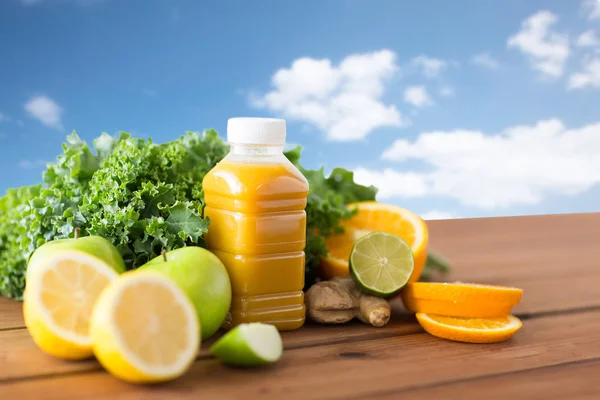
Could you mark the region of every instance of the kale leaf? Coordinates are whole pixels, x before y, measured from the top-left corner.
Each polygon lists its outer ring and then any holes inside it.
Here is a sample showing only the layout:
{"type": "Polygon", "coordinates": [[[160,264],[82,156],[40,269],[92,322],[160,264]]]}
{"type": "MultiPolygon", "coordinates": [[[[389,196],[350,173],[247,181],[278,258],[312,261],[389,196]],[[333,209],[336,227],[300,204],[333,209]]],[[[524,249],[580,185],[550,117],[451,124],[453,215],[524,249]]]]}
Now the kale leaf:
{"type": "MultiPolygon", "coordinates": [[[[202,217],[203,203],[202,179],[228,152],[227,145],[212,128],[202,134],[191,132],[171,142],[157,145],[149,139],[134,138],[124,131],[115,136],[103,134],[94,140],[92,148],[74,133],[68,136],[61,155],[43,173],[43,184],[8,190],[5,196],[0,198],[0,295],[22,299],[27,260],[36,248],[50,240],[73,237],[75,227],[81,229],[81,235],[101,235],[110,240],[120,251],[129,269],[136,268],[159,254],[163,248],[169,250],[189,245],[204,245],[202,237],[209,228],[209,221],[202,217]]],[[[357,185],[354,181],[352,172],[337,168],[327,177],[323,168],[316,170],[305,169],[300,165],[301,147],[285,153],[306,177],[310,185],[307,207],[306,288],[315,282],[320,257],[327,255],[324,237],[341,232],[340,221],[353,215],[344,205],[350,202],[375,199],[376,188],[357,185]]]]}
{"type": "Polygon", "coordinates": [[[327,255],[327,251],[324,238],[344,232],[340,224],[342,220],[352,217],[356,212],[348,209],[345,205],[352,202],[374,200],[377,190],[374,186],[367,187],[354,183],[353,172],[340,168],[335,168],[327,178],[323,168],[316,170],[307,170],[300,165],[301,147],[297,147],[285,153],[286,157],[302,172],[309,182],[309,192],[306,210],[307,216],[307,242],[305,251],[306,255],[305,282],[306,288],[315,282],[321,258],[327,255]]]}

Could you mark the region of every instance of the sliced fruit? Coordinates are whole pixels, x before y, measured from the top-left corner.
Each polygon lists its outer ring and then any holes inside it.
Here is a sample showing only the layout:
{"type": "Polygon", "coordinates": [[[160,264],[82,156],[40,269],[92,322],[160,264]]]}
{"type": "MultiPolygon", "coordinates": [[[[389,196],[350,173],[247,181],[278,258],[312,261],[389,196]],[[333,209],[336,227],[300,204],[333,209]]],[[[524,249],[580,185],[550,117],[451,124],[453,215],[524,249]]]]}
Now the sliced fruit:
{"type": "Polygon", "coordinates": [[[350,272],[355,282],[362,290],[378,296],[388,296],[397,292],[406,285],[414,270],[414,260],[412,251],[409,245],[399,236],[383,232],[376,232],[365,235],[357,240],[350,254],[350,272]]]}
{"type": "Polygon", "coordinates": [[[522,322],[516,317],[509,315],[505,317],[493,318],[469,318],[451,317],[421,313],[417,313],[416,316],[421,326],[429,333],[435,336],[446,339],[463,342],[474,343],[492,343],[504,341],[512,337],[522,326],[522,322]]]}
{"type": "Polygon", "coordinates": [[[155,271],[133,271],[124,274],[109,285],[99,298],[93,310],[91,321],[90,332],[93,342],[93,351],[99,361],[110,373],[123,380],[134,383],[148,383],[168,381],[176,378],[185,373],[192,363],[199,349],[200,343],[200,326],[194,306],[185,294],[174,282],[155,271]]]}
{"type": "Polygon", "coordinates": [[[502,317],[510,314],[513,307],[519,303],[522,295],[522,289],[498,286],[460,283],[435,283],[415,282],[407,284],[400,294],[405,306],[409,311],[450,316],[480,318],[502,317]]]}
{"type": "Polygon", "coordinates": [[[256,323],[245,323],[237,326],[228,332],[213,345],[210,349],[211,353],[224,362],[228,364],[242,366],[254,366],[277,362],[281,357],[283,349],[282,339],[276,327],[270,324],[256,323]]]}
{"type": "Polygon", "coordinates": [[[79,237],[79,229],[75,229],[74,238],[58,239],[46,242],[34,251],[29,260],[26,273],[28,277],[34,271],[39,263],[44,263],[44,260],[58,252],[66,250],[75,250],[83,252],[99,258],[114,269],[119,273],[125,272],[126,268],[122,257],[116,247],[110,241],[103,237],[94,235],[92,236],[79,237]]]}
{"type": "Polygon", "coordinates": [[[90,316],[95,302],[102,291],[110,282],[118,277],[117,272],[110,266],[98,258],[77,250],[62,250],[47,258],[38,262],[35,270],[28,274],[23,307],[25,324],[35,343],[44,351],[54,356],[66,359],[84,359],[92,356],[92,342],[89,332],[90,316]]]}
{"type": "Polygon", "coordinates": [[[386,232],[399,236],[408,243],[414,253],[414,270],[408,282],[417,281],[420,277],[427,258],[428,246],[428,231],[425,221],[410,211],[400,207],[368,201],[349,204],[348,208],[357,209],[358,213],[350,219],[343,221],[342,225],[346,231],[342,234],[330,237],[326,243],[329,255],[321,260],[321,276],[327,280],[334,276],[349,275],[349,257],[353,246],[357,239],[371,232],[386,232]]]}
{"type": "Polygon", "coordinates": [[[155,258],[139,268],[139,270],[153,270],[159,272],[176,283],[187,295],[194,305],[201,325],[202,339],[206,339],[213,335],[223,323],[230,309],[232,297],[232,290],[229,276],[227,270],[218,257],[206,249],[194,246],[188,246],[174,250],[155,258]]]}

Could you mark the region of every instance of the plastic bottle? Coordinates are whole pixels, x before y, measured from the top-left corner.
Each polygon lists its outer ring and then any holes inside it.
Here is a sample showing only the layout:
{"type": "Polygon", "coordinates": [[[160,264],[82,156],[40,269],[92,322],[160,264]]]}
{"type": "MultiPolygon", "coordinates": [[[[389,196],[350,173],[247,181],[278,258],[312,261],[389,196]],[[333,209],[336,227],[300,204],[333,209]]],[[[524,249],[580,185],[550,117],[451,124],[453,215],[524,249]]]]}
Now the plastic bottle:
{"type": "Polygon", "coordinates": [[[227,136],[231,148],[229,154],[204,177],[203,184],[206,206],[203,213],[210,219],[209,231],[205,236],[208,249],[220,258],[226,267],[231,278],[233,299],[230,313],[224,327],[229,328],[248,322],[260,322],[273,324],[280,330],[292,330],[301,327],[305,320],[304,292],[303,294],[306,235],[306,207],[309,185],[304,176],[283,154],[286,134],[285,120],[262,118],[233,118],[228,121],[227,136]]]}

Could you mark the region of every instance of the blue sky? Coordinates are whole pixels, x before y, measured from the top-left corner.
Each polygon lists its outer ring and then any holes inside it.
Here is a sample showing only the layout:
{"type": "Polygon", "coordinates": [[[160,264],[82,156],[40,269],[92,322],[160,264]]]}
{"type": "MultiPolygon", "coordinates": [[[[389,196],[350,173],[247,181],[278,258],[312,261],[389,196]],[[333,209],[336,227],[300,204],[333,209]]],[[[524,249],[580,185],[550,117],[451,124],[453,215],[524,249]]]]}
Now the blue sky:
{"type": "Polygon", "coordinates": [[[161,142],[172,140],[187,130],[199,131],[212,126],[224,135],[227,118],[238,116],[277,116],[288,120],[288,142],[304,145],[304,163],[309,167],[345,167],[356,171],[357,180],[380,187],[379,200],[404,206],[428,218],[600,211],[600,1],[418,1],[227,1],[215,2],[151,0],[3,0],[0,4],[0,163],[0,193],[7,188],[39,182],[45,162],[54,160],[66,135],[73,130],[88,141],[104,132],[126,131],[161,142]]]}

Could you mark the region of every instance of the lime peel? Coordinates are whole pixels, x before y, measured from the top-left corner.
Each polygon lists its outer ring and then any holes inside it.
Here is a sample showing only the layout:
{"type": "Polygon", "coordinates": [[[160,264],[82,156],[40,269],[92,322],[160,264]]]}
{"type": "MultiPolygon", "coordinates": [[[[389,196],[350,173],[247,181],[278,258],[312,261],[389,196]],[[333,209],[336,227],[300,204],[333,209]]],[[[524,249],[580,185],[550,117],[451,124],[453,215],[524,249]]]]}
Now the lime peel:
{"type": "Polygon", "coordinates": [[[349,258],[349,267],[351,275],[357,285],[364,291],[377,296],[387,296],[395,294],[407,284],[414,270],[414,256],[410,247],[400,236],[384,232],[373,232],[360,238],[355,242],[349,258]]]}
{"type": "Polygon", "coordinates": [[[210,347],[210,352],[216,357],[227,364],[242,366],[255,366],[273,363],[280,359],[283,351],[283,345],[280,334],[275,326],[269,324],[257,323],[245,323],[237,326],[228,332],[214,344],[210,347]]]}

